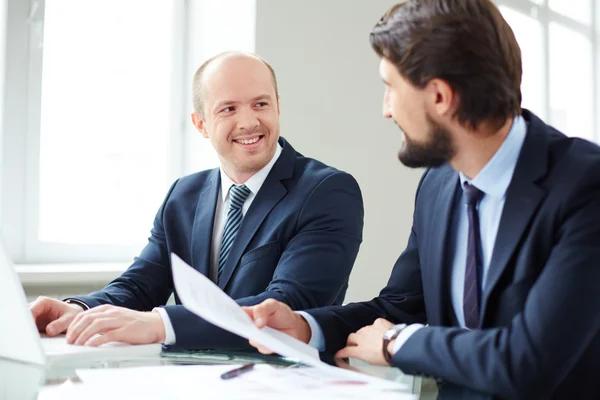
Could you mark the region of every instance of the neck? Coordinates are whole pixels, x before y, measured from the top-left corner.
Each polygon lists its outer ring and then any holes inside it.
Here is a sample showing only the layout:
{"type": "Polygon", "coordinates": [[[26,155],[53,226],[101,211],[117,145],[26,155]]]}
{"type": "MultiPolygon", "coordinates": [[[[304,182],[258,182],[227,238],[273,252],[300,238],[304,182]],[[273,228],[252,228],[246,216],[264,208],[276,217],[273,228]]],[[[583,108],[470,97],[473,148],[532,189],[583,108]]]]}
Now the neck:
{"type": "Polygon", "coordinates": [[[484,122],[475,130],[467,130],[463,128],[463,134],[459,135],[461,139],[456,141],[456,155],[450,163],[454,170],[461,172],[470,179],[473,179],[485,166],[501,146],[510,131],[514,119],[511,116],[500,129],[494,129],[489,122],[484,122]]]}
{"type": "Polygon", "coordinates": [[[235,171],[235,169],[228,168],[223,165],[221,167],[225,173],[236,185],[243,184],[248,181],[248,180],[259,171],[235,171]]]}

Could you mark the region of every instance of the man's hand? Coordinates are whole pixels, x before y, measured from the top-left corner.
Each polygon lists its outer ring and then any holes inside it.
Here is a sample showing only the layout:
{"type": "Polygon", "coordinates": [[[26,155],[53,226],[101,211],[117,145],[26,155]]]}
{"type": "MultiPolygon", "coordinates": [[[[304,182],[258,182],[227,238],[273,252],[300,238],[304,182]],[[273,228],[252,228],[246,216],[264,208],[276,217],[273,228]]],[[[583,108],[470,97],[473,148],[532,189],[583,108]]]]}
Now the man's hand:
{"type": "Polygon", "coordinates": [[[42,296],[39,296],[36,300],[29,304],[29,307],[34,319],[39,332],[46,333],[50,336],[55,336],[66,331],[77,314],[84,312],[82,307],[73,304],[69,304],[62,301],[42,296]]]}
{"type": "Polygon", "coordinates": [[[165,328],[159,312],[141,312],[111,305],[102,305],[78,314],[69,327],[66,335],[67,343],[81,345],[97,346],[109,342],[117,341],[132,344],[144,344],[165,342],[165,328]]]}
{"type": "MultiPolygon", "coordinates": [[[[272,299],[268,299],[263,302],[255,306],[247,307],[243,307],[244,310],[255,323],[257,327],[261,328],[267,326],[282,332],[295,338],[305,343],[309,342],[311,338],[311,332],[310,327],[304,318],[300,315],[291,310],[291,308],[284,303],[272,299]]],[[[272,351],[250,340],[250,344],[255,347],[263,354],[270,354],[272,351]]]]}
{"type": "MultiPolygon", "coordinates": [[[[347,346],[336,353],[336,358],[346,358],[350,357],[359,359],[375,365],[388,365],[384,358],[382,348],[383,340],[383,336],[386,331],[394,325],[394,324],[380,317],[371,325],[362,328],[356,332],[349,335],[347,341],[347,346]]],[[[388,351],[393,347],[393,340],[388,347],[388,351]]]]}

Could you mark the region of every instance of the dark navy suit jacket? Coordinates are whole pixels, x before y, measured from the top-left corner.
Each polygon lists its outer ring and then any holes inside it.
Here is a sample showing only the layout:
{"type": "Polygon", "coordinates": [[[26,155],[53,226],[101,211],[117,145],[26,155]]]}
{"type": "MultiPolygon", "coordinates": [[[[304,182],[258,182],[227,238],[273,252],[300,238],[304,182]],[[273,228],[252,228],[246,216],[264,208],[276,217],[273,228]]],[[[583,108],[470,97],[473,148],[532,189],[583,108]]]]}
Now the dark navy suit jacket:
{"type": "Polygon", "coordinates": [[[387,285],[373,301],[329,308],[310,311],[323,328],[328,353],[343,348],[349,334],[381,317],[396,323],[423,323],[431,325],[414,333],[393,357],[393,364],[407,373],[427,375],[439,380],[440,398],[571,399],[599,399],[600,392],[600,147],[583,140],[566,137],[524,109],[528,130],[505,201],[482,302],[480,329],[470,331],[457,327],[450,300],[450,260],[447,256],[447,241],[456,194],[460,188],[458,175],[449,165],[426,171],[417,190],[413,225],[407,247],[396,262],[387,285]]]}
{"type": "MultiPolygon", "coordinates": [[[[280,137],[282,152],[245,215],[229,255],[219,287],[242,305],[254,305],[270,297],[284,302],[296,310],[342,303],[347,287],[349,276],[362,240],[363,216],[363,204],[359,186],[352,176],[297,153],[284,139],[280,137]]],[[[169,253],[174,253],[207,277],[210,269],[212,234],[216,203],[220,186],[220,173],[218,168],[201,172],[179,179],[171,188],[157,214],[148,244],[127,271],[100,291],[76,298],[92,307],[102,304],[111,304],[137,310],[148,311],[165,304],[174,290],[169,253]]],[[[165,306],[175,331],[176,347],[193,348],[244,348],[249,346],[246,340],[220,329],[197,317],[183,307],[175,293],[176,305],[165,306]]]]}

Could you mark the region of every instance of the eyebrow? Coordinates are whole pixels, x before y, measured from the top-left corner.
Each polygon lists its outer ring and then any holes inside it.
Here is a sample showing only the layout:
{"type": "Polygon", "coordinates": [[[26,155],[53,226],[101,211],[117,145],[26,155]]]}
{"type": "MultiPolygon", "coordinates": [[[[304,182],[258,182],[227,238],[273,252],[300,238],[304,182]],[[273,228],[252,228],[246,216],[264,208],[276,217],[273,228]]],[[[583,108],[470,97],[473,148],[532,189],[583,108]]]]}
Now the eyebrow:
{"type": "Polygon", "coordinates": [[[218,110],[227,106],[229,106],[237,104],[237,101],[227,100],[226,101],[222,101],[217,103],[214,107],[213,110],[217,111],[218,110]]]}
{"type": "Polygon", "coordinates": [[[255,97],[250,101],[255,102],[261,100],[272,100],[272,96],[268,94],[262,94],[260,95],[255,97]]]}
{"type": "MultiPolygon", "coordinates": [[[[214,110],[219,110],[222,108],[240,103],[239,101],[227,100],[216,103],[214,110]]],[[[261,100],[268,100],[272,101],[272,96],[268,94],[261,94],[251,99],[251,102],[255,102],[261,100]]]]}

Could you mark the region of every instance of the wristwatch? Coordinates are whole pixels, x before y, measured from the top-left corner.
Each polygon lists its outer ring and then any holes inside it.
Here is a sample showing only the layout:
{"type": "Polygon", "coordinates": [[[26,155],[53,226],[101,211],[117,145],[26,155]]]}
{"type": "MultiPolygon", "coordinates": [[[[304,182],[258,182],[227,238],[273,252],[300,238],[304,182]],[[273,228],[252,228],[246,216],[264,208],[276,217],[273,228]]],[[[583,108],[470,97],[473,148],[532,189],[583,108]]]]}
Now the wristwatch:
{"type": "Polygon", "coordinates": [[[383,336],[383,345],[382,349],[383,355],[386,361],[390,365],[392,365],[392,356],[388,350],[388,346],[391,341],[397,338],[401,331],[408,326],[405,324],[399,324],[392,327],[385,332],[383,336]]]}
{"type": "Polygon", "coordinates": [[[68,298],[64,300],[65,303],[70,304],[74,304],[80,307],[85,311],[90,309],[90,307],[85,303],[76,299],[68,298]]]}

